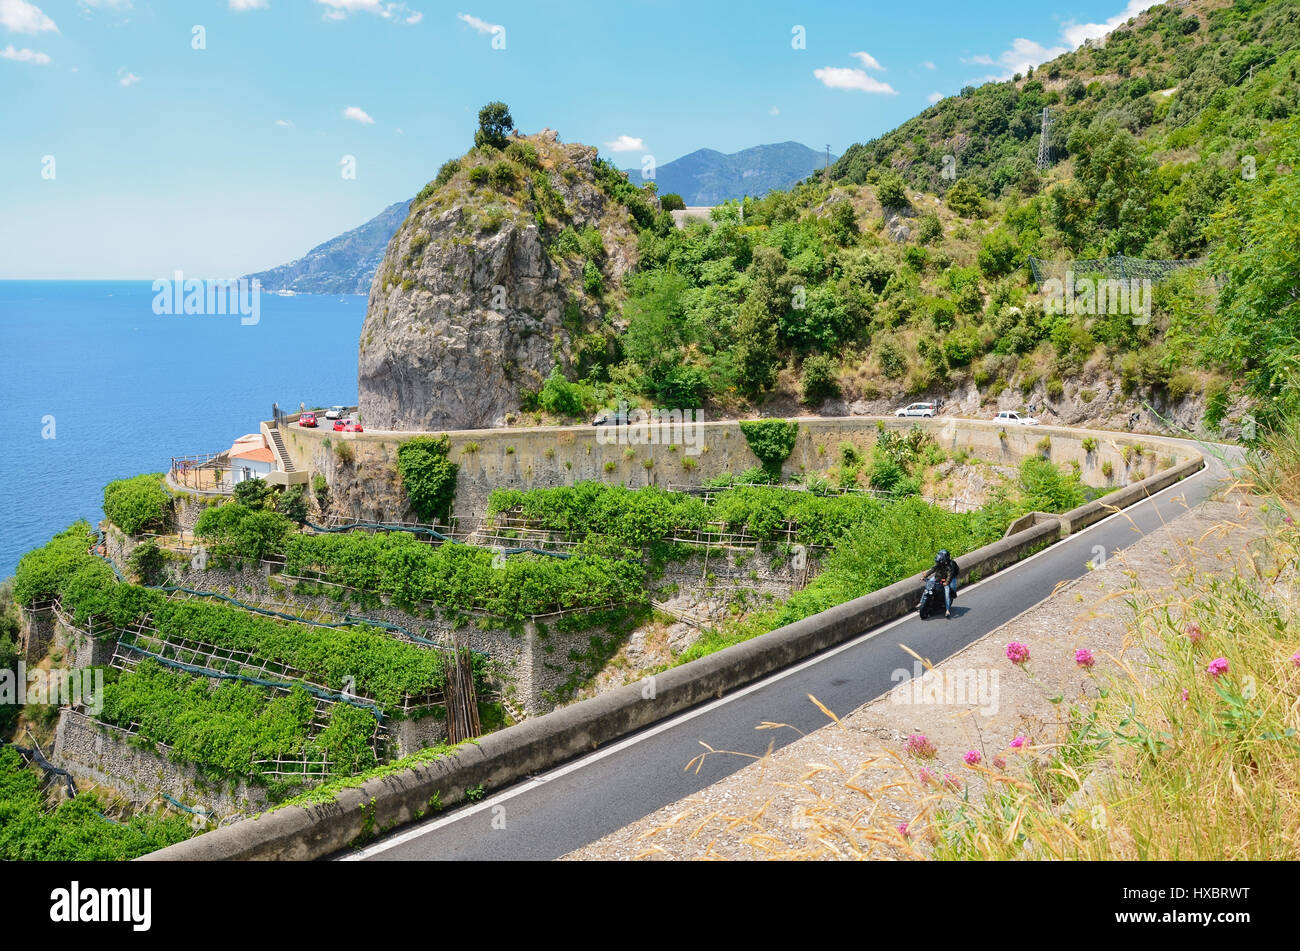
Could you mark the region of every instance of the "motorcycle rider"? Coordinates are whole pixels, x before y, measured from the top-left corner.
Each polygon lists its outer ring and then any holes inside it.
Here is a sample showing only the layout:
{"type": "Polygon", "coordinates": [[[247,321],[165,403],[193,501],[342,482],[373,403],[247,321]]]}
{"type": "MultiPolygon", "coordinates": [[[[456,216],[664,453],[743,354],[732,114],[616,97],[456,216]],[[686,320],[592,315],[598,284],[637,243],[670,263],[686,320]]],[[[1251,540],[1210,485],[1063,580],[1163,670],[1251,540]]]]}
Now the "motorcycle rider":
{"type": "Polygon", "coordinates": [[[951,618],[951,601],[955,597],[957,587],[958,565],[947,550],[943,549],[936,554],[934,566],[923,575],[923,580],[928,579],[933,575],[943,585],[945,601],[945,618],[951,618]]]}

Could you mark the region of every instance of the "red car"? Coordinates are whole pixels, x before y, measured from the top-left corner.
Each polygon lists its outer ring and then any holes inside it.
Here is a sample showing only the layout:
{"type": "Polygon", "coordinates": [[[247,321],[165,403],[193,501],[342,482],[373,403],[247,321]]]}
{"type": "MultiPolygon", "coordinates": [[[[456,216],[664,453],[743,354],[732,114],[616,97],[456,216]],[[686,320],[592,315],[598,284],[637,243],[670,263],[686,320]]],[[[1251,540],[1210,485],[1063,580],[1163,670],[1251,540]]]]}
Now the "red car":
{"type": "Polygon", "coordinates": [[[318,421],[315,413],[307,412],[301,415],[298,421],[300,426],[314,428],[318,426],[318,421]]]}
{"type": "Polygon", "coordinates": [[[357,421],[350,419],[340,419],[335,422],[333,427],[334,431],[359,433],[364,431],[362,425],[357,421]]]}

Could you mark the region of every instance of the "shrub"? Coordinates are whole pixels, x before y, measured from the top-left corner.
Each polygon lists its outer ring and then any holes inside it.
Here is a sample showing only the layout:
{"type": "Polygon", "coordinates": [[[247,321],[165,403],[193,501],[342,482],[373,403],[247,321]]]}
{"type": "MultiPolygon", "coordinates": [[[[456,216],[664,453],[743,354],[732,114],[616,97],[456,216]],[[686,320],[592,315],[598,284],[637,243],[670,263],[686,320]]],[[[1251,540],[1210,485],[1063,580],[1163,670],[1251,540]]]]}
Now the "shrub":
{"type": "Polygon", "coordinates": [[[507,161],[497,161],[488,166],[488,180],[494,189],[509,194],[518,186],[518,177],[515,165],[507,161]]]}
{"type": "Polygon", "coordinates": [[[766,473],[778,481],[781,476],[781,467],[792,451],[798,434],[798,422],[782,420],[763,420],[761,421],[741,421],[739,425],[751,449],[759,459],[766,473]]]}
{"type": "Polygon", "coordinates": [[[128,535],[135,535],[147,529],[160,529],[165,527],[171,512],[171,498],[164,486],[160,472],[111,482],[105,487],[103,507],[107,519],[128,535]]]}
{"type": "Polygon", "coordinates": [[[455,495],[458,465],[449,461],[450,439],[445,433],[440,437],[420,436],[406,441],[399,446],[397,467],[409,501],[420,520],[430,521],[448,516],[455,495]]]}
{"type": "Polygon", "coordinates": [[[300,525],[306,522],[309,514],[308,503],[304,487],[300,485],[284,489],[276,501],[275,509],[295,523],[300,525]]]}
{"type": "Polygon", "coordinates": [[[885,208],[904,208],[910,205],[902,176],[890,169],[881,175],[876,186],[876,194],[878,199],[885,208]]]}
{"type": "Polygon", "coordinates": [[[313,491],[316,496],[319,503],[323,505],[328,494],[329,490],[328,482],[325,476],[321,473],[314,473],[312,480],[313,491]]]}
{"type": "Polygon", "coordinates": [[[984,200],[977,187],[967,179],[958,179],[949,189],[945,196],[945,203],[956,213],[965,218],[981,217],[984,212],[984,200]]]}
{"type": "Polygon", "coordinates": [[[263,509],[251,509],[237,502],[231,502],[204,510],[195,526],[195,534],[210,541],[213,554],[224,561],[243,557],[257,562],[268,555],[279,551],[292,526],[286,517],[275,512],[263,509]]]}
{"type": "Polygon", "coordinates": [[[801,399],[805,404],[814,405],[838,396],[840,391],[836,378],[837,366],[830,357],[823,354],[814,354],[804,361],[801,380],[801,399]]]}
{"type": "Polygon", "coordinates": [[[604,287],[603,276],[599,268],[591,259],[584,261],[583,272],[583,287],[586,293],[597,296],[603,293],[604,287]]]}
{"type": "Polygon", "coordinates": [[[538,404],[553,415],[569,417],[575,417],[582,414],[584,407],[581,388],[576,384],[567,381],[557,363],[553,368],[537,395],[538,404]]]}
{"type": "Polygon", "coordinates": [[[918,240],[923,244],[930,244],[941,239],[943,235],[942,224],[938,216],[933,213],[928,213],[921,218],[918,236],[918,240]]]}
{"type": "Polygon", "coordinates": [[[541,168],[538,154],[532,143],[525,141],[515,141],[506,146],[505,151],[506,158],[526,168],[533,169],[541,168]]]}
{"type": "Polygon", "coordinates": [[[1097,440],[1093,437],[1089,436],[1084,438],[1081,443],[1081,447],[1085,453],[1090,454],[1096,451],[1098,447],[1097,440]]]}
{"type": "Polygon", "coordinates": [[[272,507],[274,491],[265,479],[258,477],[246,479],[236,484],[233,491],[234,501],[250,509],[263,509],[272,507]]]}
{"type": "Polygon", "coordinates": [[[127,566],[142,584],[149,585],[159,584],[166,561],[166,554],[152,541],[148,541],[136,546],[127,561],[127,566]]]}
{"type": "Polygon", "coordinates": [[[662,209],[666,211],[681,210],[685,209],[686,205],[681,195],[669,192],[660,197],[660,202],[662,209]]]}
{"type": "Polygon", "coordinates": [[[489,176],[488,165],[477,165],[471,169],[468,176],[471,183],[475,185],[484,185],[488,182],[489,176]]]}

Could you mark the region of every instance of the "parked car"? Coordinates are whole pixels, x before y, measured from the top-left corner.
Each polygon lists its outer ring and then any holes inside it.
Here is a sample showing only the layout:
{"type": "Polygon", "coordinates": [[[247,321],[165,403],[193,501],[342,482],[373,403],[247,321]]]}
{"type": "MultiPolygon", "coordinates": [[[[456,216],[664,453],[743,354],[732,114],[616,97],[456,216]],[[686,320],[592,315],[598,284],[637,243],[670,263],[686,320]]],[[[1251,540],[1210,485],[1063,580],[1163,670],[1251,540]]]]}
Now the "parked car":
{"type": "Polygon", "coordinates": [[[362,425],[356,420],[349,418],[343,418],[335,421],[333,428],[334,431],[343,432],[354,432],[359,433],[364,431],[362,425]]]}
{"type": "Polygon", "coordinates": [[[318,426],[318,420],[314,412],[306,412],[300,415],[298,422],[301,427],[307,427],[314,428],[318,426]]]}
{"type": "Polygon", "coordinates": [[[920,417],[933,418],[936,412],[936,404],[931,402],[917,402],[896,411],[896,416],[901,417],[920,417]]]}
{"type": "Polygon", "coordinates": [[[325,414],[326,420],[337,420],[347,417],[348,407],[335,405],[330,407],[325,414]]]}
{"type": "Polygon", "coordinates": [[[602,412],[595,417],[592,422],[592,426],[611,425],[629,425],[629,413],[625,410],[618,410],[616,411],[608,411],[602,412]]]}
{"type": "Polygon", "coordinates": [[[1035,418],[1031,416],[1021,414],[1015,411],[1002,411],[997,414],[994,421],[1007,425],[1034,426],[1038,425],[1039,421],[1035,418]]]}

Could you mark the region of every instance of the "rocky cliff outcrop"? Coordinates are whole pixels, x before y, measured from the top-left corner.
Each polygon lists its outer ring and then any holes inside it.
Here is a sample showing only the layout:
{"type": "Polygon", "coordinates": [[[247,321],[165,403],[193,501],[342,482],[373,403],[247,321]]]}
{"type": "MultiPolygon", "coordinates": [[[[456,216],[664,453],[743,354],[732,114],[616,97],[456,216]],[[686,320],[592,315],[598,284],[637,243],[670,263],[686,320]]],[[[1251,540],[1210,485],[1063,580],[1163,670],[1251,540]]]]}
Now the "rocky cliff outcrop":
{"type": "Polygon", "coordinates": [[[595,148],[561,143],[549,129],[540,134],[513,138],[505,151],[476,149],[449,167],[413,203],[409,215],[388,246],[373,283],[359,347],[359,412],[366,427],[383,430],[434,430],[491,427],[520,408],[521,390],[538,388],[556,364],[567,369],[582,361],[581,348],[613,346],[623,277],[635,263],[636,231],[627,206],[607,195],[610,175],[595,166],[595,148]]]}

